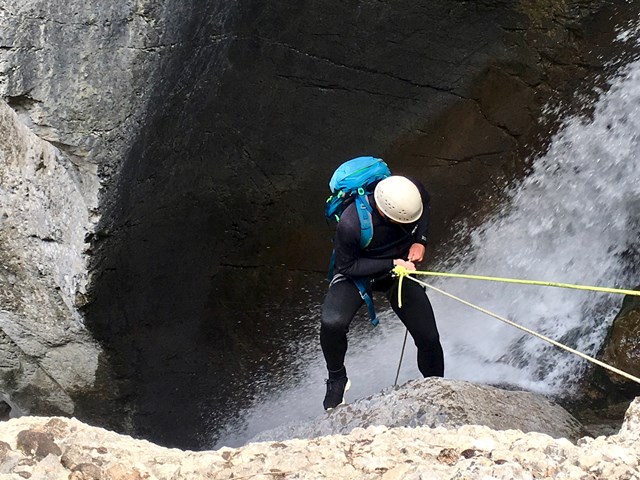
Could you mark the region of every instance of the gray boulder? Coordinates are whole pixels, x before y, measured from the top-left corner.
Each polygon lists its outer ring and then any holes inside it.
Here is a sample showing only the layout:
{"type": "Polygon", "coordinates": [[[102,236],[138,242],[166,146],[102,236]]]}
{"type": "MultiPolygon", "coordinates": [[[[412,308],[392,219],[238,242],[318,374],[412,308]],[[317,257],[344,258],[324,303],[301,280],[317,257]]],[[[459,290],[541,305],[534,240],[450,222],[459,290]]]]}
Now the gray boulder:
{"type": "Polygon", "coordinates": [[[558,438],[576,439],[582,435],[582,428],[579,422],[565,410],[541,395],[523,391],[512,391],[465,381],[436,378],[410,380],[403,385],[386,389],[380,393],[337,408],[311,422],[291,424],[260,433],[251,441],[279,441],[295,438],[312,438],[334,434],[347,434],[355,428],[366,428],[370,426],[403,427],[416,427],[420,426],[454,428],[466,425],[483,425],[495,430],[519,430],[523,432],[539,432],[558,438]]]}

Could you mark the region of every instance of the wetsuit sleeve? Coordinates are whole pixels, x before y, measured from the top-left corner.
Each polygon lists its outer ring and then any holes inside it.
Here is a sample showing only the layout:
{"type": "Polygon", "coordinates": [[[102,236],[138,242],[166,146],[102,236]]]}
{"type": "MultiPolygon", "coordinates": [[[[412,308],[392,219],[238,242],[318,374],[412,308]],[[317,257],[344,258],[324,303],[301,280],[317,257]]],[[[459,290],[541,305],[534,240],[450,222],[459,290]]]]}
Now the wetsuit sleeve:
{"type": "Polygon", "coordinates": [[[336,233],[334,240],[334,247],[336,256],[335,265],[336,271],[342,274],[350,276],[372,276],[390,271],[393,267],[393,259],[375,259],[362,257],[360,243],[361,234],[359,221],[355,209],[350,212],[345,212],[337,226],[336,233]]]}
{"type": "Polygon", "coordinates": [[[414,242],[421,244],[426,246],[430,221],[430,197],[422,183],[412,178],[411,180],[415,183],[419,190],[422,197],[423,205],[423,212],[417,224],[414,235],[414,242]]]}

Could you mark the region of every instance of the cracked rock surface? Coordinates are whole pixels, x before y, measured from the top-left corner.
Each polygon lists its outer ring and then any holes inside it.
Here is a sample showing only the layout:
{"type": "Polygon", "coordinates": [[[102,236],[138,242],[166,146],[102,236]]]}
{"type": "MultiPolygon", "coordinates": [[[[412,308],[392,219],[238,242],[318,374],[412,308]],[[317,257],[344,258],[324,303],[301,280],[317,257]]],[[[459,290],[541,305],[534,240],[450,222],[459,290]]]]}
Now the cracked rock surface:
{"type": "MultiPolygon", "coordinates": [[[[507,480],[536,479],[594,480],[604,478],[610,480],[637,479],[640,454],[640,402],[631,403],[619,434],[594,438],[583,436],[574,442],[535,432],[524,433],[517,429],[496,430],[485,426],[469,425],[448,428],[423,426],[390,428],[385,426],[356,427],[342,435],[330,435],[304,440],[251,443],[239,449],[222,448],[216,451],[191,452],[165,448],[84,424],[75,419],[34,417],[13,419],[0,425],[0,478],[15,480],[22,478],[55,479],[61,478],[115,480],[195,478],[315,479],[328,478],[355,479],[480,479],[487,478],[507,480]]],[[[511,404],[511,408],[522,408],[524,405],[511,404]]]]}

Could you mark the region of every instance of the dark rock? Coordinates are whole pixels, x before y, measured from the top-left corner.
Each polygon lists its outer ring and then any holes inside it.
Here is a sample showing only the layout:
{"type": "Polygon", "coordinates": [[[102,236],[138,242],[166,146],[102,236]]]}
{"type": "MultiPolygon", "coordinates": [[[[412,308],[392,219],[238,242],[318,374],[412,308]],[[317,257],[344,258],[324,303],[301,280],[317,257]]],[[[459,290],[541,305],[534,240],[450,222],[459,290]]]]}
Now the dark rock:
{"type": "MultiPolygon", "coordinates": [[[[311,2],[239,2],[223,13],[210,2],[199,3],[184,21],[184,37],[190,39],[162,56],[162,80],[150,79],[153,101],[116,184],[106,194],[101,229],[111,234],[93,245],[95,281],[90,303],[86,306],[87,324],[106,348],[119,377],[127,380],[119,386],[136,434],[165,445],[199,448],[203,415],[209,419],[208,439],[247,402],[266,369],[275,377],[289,368],[288,358],[275,354],[302,336],[315,338],[316,330],[293,320],[300,314],[294,305],[320,303],[332,232],[321,215],[330,173],[341,161],[361,153],[382,154],[397,173],[411,173],[424,179],[433,199],[432,255],[444,251],[438,245],[451,234],[456,220],[475,213],[479,220],[508,180],[526,170],[526,156],[542,147],[555,125],[538,123],[542,107],[573,97],[582,85],[589,89],[604,69],[604,61],[619,54],[612,40],[625,15],[636,18],[626,2],[499,2],[403,1],[392,5],[383,2],[318,4],[311,2]],[[294,293],[307,289],[301,301],[294,293]]],[[[91,416],[91,403],[83,406],[91,416]]]]}
{"type": "MultiPolygon", "coordinates": [[[[573,398],[567,399],[563,402],[565,407],[579,419],[592,436],[615,434],[622,424],[625,413],[630,404],[640,393],[640,385],[603,367],[591,365],[580,384],[579,393],[573,398]]],[[[628,295],[624,299],[619,312],[614,319],[600,350],[596,358],[613,367],[640,378],[640,347],[637,342],[640,331],[640,297],[628,295]]],[[[634,289],[640,290],[640,285],[634,289]]]]}
{"type": "Polygon", "coordinates": [[[0,441],[0,464],[2,464],[6,458],[8,452],[12,450],[10,446],[10,445],[5,442],[0,441]]]}
{"type": "MultiPolygon", "coordinates": [[[[624,300],[620,311],[615,318],[604,342],[600,358],[604,362],[618,369],[640,378],[640,297],[629,295],[624,300]]],[[[615,385],[630,390],[630,394],[634,397],[640,394],[640,385],[606,369],[605,373],[610,381],[615,385]]],[[[635,289],[640,290],[640,286],[635,289]]]]}
{"type": "Polygon", "coordinates": [[[51,418],[44,426],[44,431],[47,433],[52,435],[55,439],[63,437],[68,431],[68,427],[65,421],[59,418],[51,418]]]}
{"type": "Polygon", "coordinates": [[[10,419],[10,414],[12,409],[10,405],[6,402],[4,401],[0,401],[0,421],[5,421],[9,419],[10,419]]]}
{"type": "Polygon", "coordinates": [[[458,451],[452,448],[445,448],[440,451],[437,457],[438,461],[449,465],[453,465],[457,462],[461,455],[458,451]]]}
{"type": "Polygon", "coordinates": [[[57,456],[61,456],[62,452],[59,446],[55,443],[52,435],[48,433],[32,430],[22,430],[17,437],[17,448],[23,451],[26,455],[34,457],[38,460],[44,459],[47,455],[52,454],[57,456]]]}

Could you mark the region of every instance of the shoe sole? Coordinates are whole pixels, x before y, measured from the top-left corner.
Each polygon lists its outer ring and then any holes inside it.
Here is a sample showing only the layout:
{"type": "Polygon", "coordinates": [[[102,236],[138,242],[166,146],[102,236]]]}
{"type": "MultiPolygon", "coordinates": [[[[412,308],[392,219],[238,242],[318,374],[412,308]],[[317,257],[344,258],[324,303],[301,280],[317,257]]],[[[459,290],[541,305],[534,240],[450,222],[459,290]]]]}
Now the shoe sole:
{"type": "MultiPolygon", "coordinates": [[[[345,384],[345,389],[343,395],[343,401],[337,406],[345,405],[346,403],[344,396],[350,388],[351,386],[351,381],[349,378],[346,385],[345,384]]],[[[328,412],[338,407],[333,407],[325,410],[326,411],[328,412]]]]}

